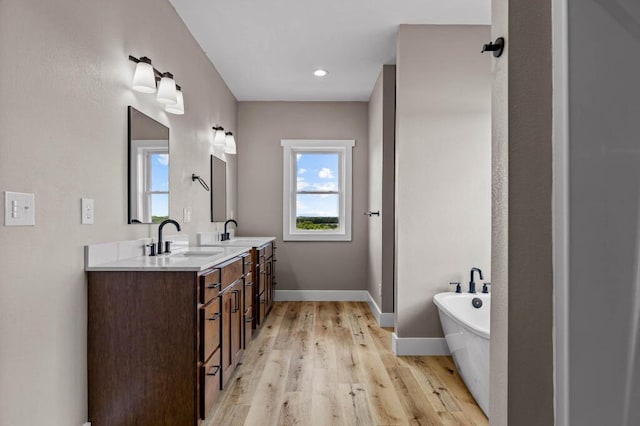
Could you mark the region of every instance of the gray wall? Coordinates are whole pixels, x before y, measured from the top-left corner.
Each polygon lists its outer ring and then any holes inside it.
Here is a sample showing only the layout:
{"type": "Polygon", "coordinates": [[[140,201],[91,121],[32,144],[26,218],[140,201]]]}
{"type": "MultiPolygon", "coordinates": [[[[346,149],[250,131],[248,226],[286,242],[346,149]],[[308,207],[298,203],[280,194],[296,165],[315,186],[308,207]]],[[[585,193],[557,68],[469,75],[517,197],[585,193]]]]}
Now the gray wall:
{"type": "Polygon", "coordinates": [[[368,291],[383,313],[392,313],[394,308],[394,299],[395,207],[395,79],[396,69],[395,65],[384,65],[374,87],[369,103],[369,211],[381,211],[381,216],[370,216],[369,223],[368,291]]]}
{"type": "Polygon", "coordinates": [[[489,58],[478,53],[478,41],[488,39],[490,31],[488,26],[401,25],[399,30],[397,54],[396,131],[396,219],[397,257],[396,332],[399,337],[441,337],[442,333],[436,308],[432,301],[434,294],[449,290],[449,281],[461,281],[466,287],[471,266],[481,267],[490,281],[491,229],[491,132],[491,79],[489,58]]]}
{"type": "Polygon", "coordinates": [[[150,0],[98,2],[63,0],[48,2],[32,0],[1,0],[0,5],[0,169],[0,191],[35,192],[36,201],[36,227],[0,227],[0,425],[45,424],[55,426],[82,425],[87,419],[86,328],[87,295],[83,256],[84,244],[144,237],[155,232],[156,227],[126,224],[127,105],[131,105],[170,127],[171,171],[171,216],[182,222],[182,207],[192,207],[192,222],[183,226],[183,234],[210,229],[208,195],[189,179],[193,171],[208,176],[212,124],[219,123],[235,131],[237,102],[167,1],[150,0]],[[185,116],[166,115],[152,97],[130,90],[135,66],[127,55],[151,57],[158,69],[172,71],[185,92],[185,116]],[[80,225],[80,197],[95,199],[95,225],[80,225]]]}
{"type": "Polygon", "coordinates": [[[238,235],[253,235],[276,236],[278,249],[277,290],[365,290],[367,285],[367,271],[368,219],[362,213],[367,210],[368,160],[368,103],[353,102],[239,102],[238,107],[238,139],[243,142],[238,147],[238,235]],[[355,139],[356,143],[353,152],[353,203],[352,242],[282,242],[283,192],[283,156],[282,139],[355,139]]]}
{"type": "Polygon", "coordinates": [[[505,35],[507,42],[507,53],[499,59],[493,59],[492,172],[493,176],[492,231],[492,280],[490,418],[494,425],[554,425],[553,352],[553,296],[551,196],[552,170],[552,131],[551,2],[524,2],[504,0],[493,0],[492,39],[505,35]]]}
{"type": "Polygon", "coordinates": [[[640,70],[640,8],[637,2],[568,1],[569,53],[569,193],[569,310],[570,422],[577,425],[640,425],[640,351],[638,347],[640,304],[640,153],[638,138],[640,134],[640,86],[638,82],[640,70]]]}

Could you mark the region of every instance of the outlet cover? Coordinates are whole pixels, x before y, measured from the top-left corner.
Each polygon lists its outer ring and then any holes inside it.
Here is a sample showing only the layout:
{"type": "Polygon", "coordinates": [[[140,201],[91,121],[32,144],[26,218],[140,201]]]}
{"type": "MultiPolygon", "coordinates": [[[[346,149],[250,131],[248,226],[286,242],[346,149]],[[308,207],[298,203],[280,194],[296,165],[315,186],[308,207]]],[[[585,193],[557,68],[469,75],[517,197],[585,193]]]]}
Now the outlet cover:
{"type": "Polygon", "coordinates": [[[5,217],[4,226],[35,226],[35,195],[32,193],[25,193],[11,192],[7,191],[5,194],[5,217]]]}
{"type": "Polygon", "coordinates": [[[94,224],[94,200],[87,198],[81,198],[81,224],[94,224]]]}

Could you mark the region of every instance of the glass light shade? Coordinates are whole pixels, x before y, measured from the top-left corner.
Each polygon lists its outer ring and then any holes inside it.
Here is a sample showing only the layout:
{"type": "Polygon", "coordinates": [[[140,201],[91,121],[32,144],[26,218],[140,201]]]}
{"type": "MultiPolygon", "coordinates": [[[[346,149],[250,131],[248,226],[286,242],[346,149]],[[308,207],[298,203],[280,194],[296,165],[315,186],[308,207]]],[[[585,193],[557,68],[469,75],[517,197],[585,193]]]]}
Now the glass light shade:
{"type": "Polygon", "coordinates": [[[165,107],[165,111],[169,112],[170,113],[178,115],[183,115],[184,113],[184,103],[183,94],[181,90],[177,90],[177,103],[175,104],[167,104],[165,107]]]}
{"type": "Polygon", "coordinates": [[[158,89],[157,97],[157,101],[163,104],[177,104],[177,91],[175,82],[171,73],[164,73],[160,81],[158,89]]]}
{"type": "Polygon", "coordinates": [[[216,128],[216,129],[214,137],[214,146],[221,147],[223,148],[226,147],[226,138],[224,130],[222,127],[216,128]]]}
{"type": "Polygon", "coordinates": [[[236,154],[236,146],[235,139],[232,133],[227,131],[225,139],[225,154],[236,154]]]}
{"type": "Polygon", "coordinates": [[[156,92],[156,84],[154,72],[153,68],[151,64],[146,62],[141,61],[137,63],[132,86],[133,89],[139,92],[146,93],[152,93],[156,92]]]}

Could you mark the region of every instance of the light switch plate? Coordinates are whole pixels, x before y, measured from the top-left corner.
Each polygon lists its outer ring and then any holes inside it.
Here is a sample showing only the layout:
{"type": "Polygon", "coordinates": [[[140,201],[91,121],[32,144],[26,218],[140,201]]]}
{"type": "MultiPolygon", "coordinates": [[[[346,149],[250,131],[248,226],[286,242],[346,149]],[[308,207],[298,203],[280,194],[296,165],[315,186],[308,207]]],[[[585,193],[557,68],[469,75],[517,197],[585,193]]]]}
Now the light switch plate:
{"type": "Polygon", "coordinates": [[[191,209],[190,207],[187,207],[183,208],[183,221],[184,223],[188,223],[191,222],[191,209]]]}
{"type": "Polygon", "coordinates": [[[81,198],[81,224],[94,224],[94,200],[87,198],[81,198]]]}
{"type": "Polygon", "coordinates": [[[35,226],[35,195],[32,193],[22,193],[5,191],[5,217],[4,226],[35,226]]]}

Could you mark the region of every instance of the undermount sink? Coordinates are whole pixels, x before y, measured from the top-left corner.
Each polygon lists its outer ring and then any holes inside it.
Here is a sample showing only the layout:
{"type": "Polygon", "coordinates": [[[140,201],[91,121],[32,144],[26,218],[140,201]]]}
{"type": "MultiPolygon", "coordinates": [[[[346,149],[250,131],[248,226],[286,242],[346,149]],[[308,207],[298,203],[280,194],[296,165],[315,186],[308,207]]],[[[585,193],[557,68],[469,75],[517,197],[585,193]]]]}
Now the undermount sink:
{"type": "Polygon", "coordinates": [[[222,250],[199,250],[195,251],[190,250],[186,251],[173,254],[173,256],[197,257],[205,257],[214,256],[219,254],[222,253],[222,250]]]}

